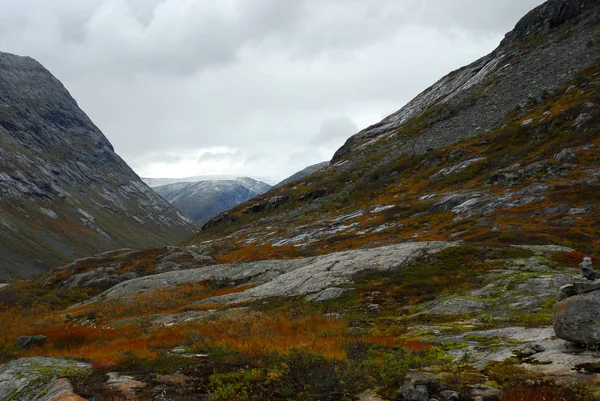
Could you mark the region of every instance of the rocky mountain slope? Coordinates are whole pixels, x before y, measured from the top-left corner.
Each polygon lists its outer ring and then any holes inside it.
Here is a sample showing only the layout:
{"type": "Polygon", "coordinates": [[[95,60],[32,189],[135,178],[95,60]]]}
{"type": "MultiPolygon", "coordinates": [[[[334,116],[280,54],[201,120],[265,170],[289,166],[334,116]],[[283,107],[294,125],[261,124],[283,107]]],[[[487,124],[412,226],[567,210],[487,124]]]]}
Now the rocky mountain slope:
{"type": "Polygon", "coordinates": [[[276,184],[274,187],[280,187],[293,182],[297,181],[314,173],[328,166],[330,161],[325,161],[327,162],[323,162],[309,166],[302,170],[296,173],[276,184]]]}
{"type": "Polygon", "coordinates": [[[135,247],[155,246],[179,241],[191,232],[192,225],[166,202],[147,187],[114,151],[110,143],[79,107],[59,81],[33,59],[0,52],[0,277],[25,276],[48,270],[75,258],[100,251],[126,246],[135,247]]]}
{"type": "Polygon", "coordinates": [[[164,185],[153,188],[157,193],[189,218],[201,224],[218,214],[247,201],[269,190],[271,186],[263,182],[246,177],[242,177],[234,180],[224,180],[192,182],[182,182],[164,185]]]}
{"type": "Polygon", "coordinates": [[[398,112],[352,137],[335,155],[330,166],[294,184],[275,189],[255,199],[250,213],[247,205],[242,205],[211,221],[191,243],[208,240],[220,242],[217,257],[224,262],[269,257],[289,257],[415,240],[459,240],[538,244],[553,243],[570,246],[590,253],[600,251],[598,218],[600,211],[592,195],[598,191],[600,146],[600,40],[600,5],[595,1],[551,0],[528,14],[506,38],[495,51],[472,64],[451,73],[426,90],[398,112]],[[268,207],[275,198],[279,207],[268,207]]]}

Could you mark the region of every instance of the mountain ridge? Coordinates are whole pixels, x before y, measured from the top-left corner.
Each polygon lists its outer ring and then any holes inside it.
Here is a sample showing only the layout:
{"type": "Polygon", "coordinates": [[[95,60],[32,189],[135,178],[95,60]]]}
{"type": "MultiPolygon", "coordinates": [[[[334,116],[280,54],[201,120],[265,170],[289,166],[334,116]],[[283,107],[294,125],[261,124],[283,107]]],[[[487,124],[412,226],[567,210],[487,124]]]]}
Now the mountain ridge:
{"type": "Polygon", "coordinates": [[[185,215],[199,224],[203,224],[214,216],[237,205],[268,191],[271,187],[269,184],[246,177],[240,177],[234,180],[216,180],[192,182],[181,182],[160,186],[153,188],[156,192],[185,215]]]}
{"type": "Polygon", "coordinates": [[[190,223],[163,200],[151,191],[115,152],[111,144],[80,108],[64,86],[47,70],[32,58],[0,53],[0,236],[0,276],[24,276],[44,271],[86,254],[126,246],[157,246],[181,240],[192,232],[190,223]]]}

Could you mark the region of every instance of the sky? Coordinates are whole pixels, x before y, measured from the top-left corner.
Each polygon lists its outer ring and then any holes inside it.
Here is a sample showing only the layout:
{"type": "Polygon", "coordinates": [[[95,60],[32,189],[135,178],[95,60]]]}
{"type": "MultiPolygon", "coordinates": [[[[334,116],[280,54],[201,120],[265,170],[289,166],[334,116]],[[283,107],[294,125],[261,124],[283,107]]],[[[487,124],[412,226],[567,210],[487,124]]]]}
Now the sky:
{"type": "Polygon", "coordinates": [[[0,5],[0,51],[33,57],[60,79],[80,105],[111,142],[121,157],[142,177],[184,177],[200,175],[233,175],[258,177],[272,184],[309,165],[330,159],[347,138],[397,110],[444,75],[491,52],[519,19],[543,0],[114,0],[1,0],[0,5]]]}

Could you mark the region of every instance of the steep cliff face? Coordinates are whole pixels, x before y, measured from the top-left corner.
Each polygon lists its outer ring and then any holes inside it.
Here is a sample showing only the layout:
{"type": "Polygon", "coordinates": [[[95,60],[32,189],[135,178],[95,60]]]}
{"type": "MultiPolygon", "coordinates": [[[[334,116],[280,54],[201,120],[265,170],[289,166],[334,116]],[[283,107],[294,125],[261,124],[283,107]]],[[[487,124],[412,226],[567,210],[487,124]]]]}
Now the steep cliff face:
{"type": "Polygon", "coordinates": [[[156,246],[181,240],[192,231],[191,224],[142,182],[139,178],[114,151],[110,143],[79,107],[62,84],[35,60],[0,52],[0,277],[25,276],[46,270],[83,255],[124,246],[156,246]]]}
{"type": "Polygon", "coordinates": [[[161,186],[154,188],[155,191],[185,215],[200,224],[204,223],[217,214],[236,206],[269,190],[271,186],[265,183],[246,177],[233,180],[225,180],[175,183],[161,186]]]}

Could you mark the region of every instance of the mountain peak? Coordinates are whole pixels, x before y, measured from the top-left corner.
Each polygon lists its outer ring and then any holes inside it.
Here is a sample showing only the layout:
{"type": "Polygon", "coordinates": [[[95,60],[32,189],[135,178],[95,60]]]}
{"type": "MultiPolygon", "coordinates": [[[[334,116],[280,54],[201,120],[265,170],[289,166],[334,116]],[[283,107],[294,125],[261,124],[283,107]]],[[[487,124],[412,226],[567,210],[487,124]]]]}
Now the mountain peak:
{"type": "Polygon", "coordinates": [[[550,0],[534,9],[519,21],[513,30],[507,34],[500,46],[507,46],[516,43],[531,35],[545,35],[567,23],[571,22],[580,18],[585,14],[600,7],[600,3],[596,0],[550,0]]]}

